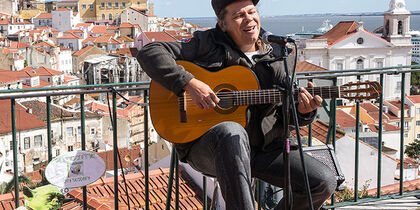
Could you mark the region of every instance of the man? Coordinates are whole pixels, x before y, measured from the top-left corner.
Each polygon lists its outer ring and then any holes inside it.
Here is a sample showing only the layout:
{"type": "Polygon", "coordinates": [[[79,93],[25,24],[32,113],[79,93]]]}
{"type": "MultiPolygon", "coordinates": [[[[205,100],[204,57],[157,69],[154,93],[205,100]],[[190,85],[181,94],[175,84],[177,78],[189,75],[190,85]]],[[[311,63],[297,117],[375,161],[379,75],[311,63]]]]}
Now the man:
{"type": "MultiPolygon", "coordinates": [[[[260,21],[258,12],[255,6],[259,0],[212,0],[212,6],[218,18],[218,22],[215,29],[195,33],[193,38],[187,42],[181,43],[153,42],[145,46],[139,53],[137,57],[142,67],[149,75],[153,79],[179,96],[185,91],[189,94],[197,106],[203,109],[210,109],[216,106],[219,100],[211,88],[202,81],[197,80],[191,74],[175,63],[175,60],[187,60],[199,65],[210,71],[216,71],[232,65],[241,65],[249,68],[255,73],[262,89],[271,88],[275,85],[283,85],[285,76],[283,62],[279,58],[278,46],[272,46],[262,43],[260,37],[260,21]]],[[[205,134],[195,141],[183,144],[176,144],[175,147],[181,161],[187,162],[195,169],[205,174],[216,176],[221,188],[222,194],[226,203],[226,209],[250,210],[256,208],[251,187],[251,177],[256,177],[276,186],[283,187],[283,142],[279,137],[284,131],[280,104],[250,105],[247,110],[247,124],[245,128],[234,122],[223,122],[209,129],[205,134]]],[[[331,170],[320,162],[305,155],[314,208],[319,209],[323,203],[333,192],[336,186],[335,178],[331,170]]],[[[293,209],[309,209],[306,197],[304,179],[298,150],[292,150],[290,154],[291,178],[291,183],[293,194],[293,209]]],[[[313,96],[305,89],[301,87],[297,107],[300,125],[307,125],[313,120],[316,109],[320,104],[322,100],[319,96],[313,96]]],[[[294,58],[289,58],[289,67],[293,66],[294,58]]],[[[283,209],[282,201],[275,209],[283,209]]]]}

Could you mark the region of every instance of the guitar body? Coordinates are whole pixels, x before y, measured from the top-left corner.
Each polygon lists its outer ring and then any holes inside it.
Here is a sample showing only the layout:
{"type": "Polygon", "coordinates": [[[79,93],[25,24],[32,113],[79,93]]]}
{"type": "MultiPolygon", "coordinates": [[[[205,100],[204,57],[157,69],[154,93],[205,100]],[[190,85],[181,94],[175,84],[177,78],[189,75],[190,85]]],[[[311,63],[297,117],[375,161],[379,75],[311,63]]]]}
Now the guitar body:
{"type": "MultiPolygon", "coordinates": [[[[222,107],[218,106],[210,110],[201,109],[192,101],[187,93],[185,93],[185,100],[180,102],[179,97],[174,94],[170,91],[153,80],[150,85],[150,113],[153,125],[160,136],[169,141],[175,143],[184,143],[192,141],[204,134],[208,130],[219,123],[226,121],[233,121],[245,126],[246,122],[246,110],[247,106],[242,106],[222,107]],[[186,122],[181,122],[180,107],[184,107],[186,119],[186,122]]],[[[216,72],[210,72],[192,63],[184,61],[177,61],[178,64],[181,65],[197,79],[204,82],[209,85],[218,96],[223,98],[223,92],[227,92],[245,90],[258,90],[259,86],[258,82],[253,72],[245,67],[239,66],[232,66],[216,72]],[[221,93],[221,97],[218,93],[221,93]]]]}

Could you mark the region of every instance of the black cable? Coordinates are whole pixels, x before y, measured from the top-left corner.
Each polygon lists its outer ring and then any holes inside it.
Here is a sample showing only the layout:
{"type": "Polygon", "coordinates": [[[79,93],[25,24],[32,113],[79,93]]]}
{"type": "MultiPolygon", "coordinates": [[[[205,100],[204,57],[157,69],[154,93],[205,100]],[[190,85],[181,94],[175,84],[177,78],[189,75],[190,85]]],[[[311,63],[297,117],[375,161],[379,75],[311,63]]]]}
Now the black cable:
{"type": "MultiPolygon", "coordinates": [[[[129,199],[127,184],[125,176],[121,159],[119,151],[118,145],[116,145],[117,153],[120,164],[120,166],[122,173],[123,179],[125,186],[125,193],[126,193],[128,209],[130,209],[130,197],[129,199]]],[[[111,109],[109,99],[109,92],[105,92],[107,93],[107,101],[109,113],[111,124],[112,129],[113,127],[113,133],[115,128],[113,126],[113,120],[111,113],[111,109]]],[[[118,94],[118,93],[115,89],[111,87],[110,89],[118,94]]],[[[119,183],[115,183],[113,184],[117,184],[119,183]]],[[[117,120],[118,119],[113,119],[115,120],[117,120]]],[[[115,177],[115,174],[114,175],[115,177]]]]}

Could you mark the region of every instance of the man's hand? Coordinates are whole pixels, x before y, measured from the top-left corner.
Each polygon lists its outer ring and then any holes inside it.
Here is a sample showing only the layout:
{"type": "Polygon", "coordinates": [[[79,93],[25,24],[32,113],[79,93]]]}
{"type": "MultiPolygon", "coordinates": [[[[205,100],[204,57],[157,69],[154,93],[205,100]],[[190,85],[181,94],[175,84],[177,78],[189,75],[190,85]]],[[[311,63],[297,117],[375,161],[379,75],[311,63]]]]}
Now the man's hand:
{"type": "Polygon", "coordinates": [[[216,105],[220,100],[209,86],[201,81],[194,78],[183,88],[185,89],[190,96],[193,101],[199,108],[209,110],[207,109],[214,108],[216,105]]]}
{"type": "MultiPolygon", "coordinates": [[[[322,102],[322,98],[320,96],[316,95],[317,96],[312,96],[305,88],[301,87],[300,89],[299,87],[300,94],[299,92],[298,100],[299,104],[298,105],[298,112],[301,114],[306,114],[311,112],[319,107],[322,102]]],[[[308,87],[310,88],[314,87],[313,83],[309,82],[308,83],[308,87]]]]}

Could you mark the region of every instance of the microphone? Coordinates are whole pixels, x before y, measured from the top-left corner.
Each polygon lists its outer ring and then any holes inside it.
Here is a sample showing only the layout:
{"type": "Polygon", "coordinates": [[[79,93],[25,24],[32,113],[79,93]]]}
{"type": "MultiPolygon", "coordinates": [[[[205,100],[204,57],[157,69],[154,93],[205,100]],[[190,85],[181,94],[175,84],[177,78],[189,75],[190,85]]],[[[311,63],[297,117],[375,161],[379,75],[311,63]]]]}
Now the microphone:
{"type": "Polygon", "coordinates": [[[280,44],[278,45],[283,46],[290,42],[290,43],[294,43],[295,41],[295,40],[289,37],[288,37],[273,35],[271,32],[265,31],[262,36],[262,41],[267,44],[273,43],[280,44]]]}

